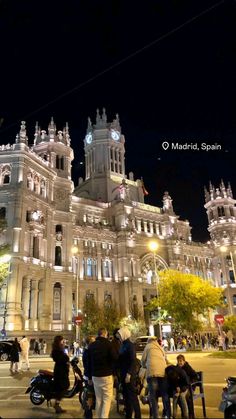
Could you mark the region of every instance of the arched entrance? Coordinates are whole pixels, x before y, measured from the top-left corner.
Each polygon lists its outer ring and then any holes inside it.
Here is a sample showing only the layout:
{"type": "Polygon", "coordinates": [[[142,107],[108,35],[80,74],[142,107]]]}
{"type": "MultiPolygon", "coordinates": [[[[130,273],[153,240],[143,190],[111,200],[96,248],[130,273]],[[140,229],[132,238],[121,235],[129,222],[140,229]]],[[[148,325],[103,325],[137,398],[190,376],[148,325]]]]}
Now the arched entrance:
{"type": "Polygon", "coordinates": [[[164,259],[157,255],[154,256],[153,253],[147,253],[141,260],[141,274],[143,282],[149,284],[154,284],[158,282],[158,271],[168,269],[168,266],[164,259]]]}

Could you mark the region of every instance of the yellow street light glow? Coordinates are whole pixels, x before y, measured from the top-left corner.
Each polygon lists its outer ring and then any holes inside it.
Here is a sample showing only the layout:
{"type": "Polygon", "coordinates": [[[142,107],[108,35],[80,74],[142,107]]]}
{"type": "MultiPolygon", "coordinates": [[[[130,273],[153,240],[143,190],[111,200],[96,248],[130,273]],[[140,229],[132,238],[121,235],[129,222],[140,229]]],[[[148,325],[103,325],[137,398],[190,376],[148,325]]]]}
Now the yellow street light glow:
{"type": "Polygon", "coordinates": [[[149,249],[153,252],[155,252],[158,248],[159,246],[157,242],[153,241],[151,241],[148,246],[149,246],[149,249]]]}
{"type": "Polygon", "coordinates": [[[5,256],[4,254],[1,258],[0,256],[0,263],[8,263],[11,259],[11,255],[7,254],[5,256]]]}
{"type": "Polygon", "coordinates": [[[79,250],[77,246],[73,246],[71,249],[72,254],[74,254],[74,255],[78,253],[78,249],[79,250]]]}

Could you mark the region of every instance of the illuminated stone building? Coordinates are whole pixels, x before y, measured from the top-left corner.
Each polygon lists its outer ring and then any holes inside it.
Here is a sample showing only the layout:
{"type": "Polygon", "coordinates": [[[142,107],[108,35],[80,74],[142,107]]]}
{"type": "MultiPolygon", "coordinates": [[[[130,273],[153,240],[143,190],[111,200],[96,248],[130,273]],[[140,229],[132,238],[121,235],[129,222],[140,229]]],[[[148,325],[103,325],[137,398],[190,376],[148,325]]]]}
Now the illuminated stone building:
{"type": "Polygon", "coordinates": [[[217,190],[206,192],[207,200],[206,207],[209,219],[209,229],[212,240],[205,244],[192,242],[189,221],[182,221],[175,213],[169,192],[164,192],[162,208],[144,204],[145,190],[142,179],[135,179],[132,172],[126,175],[125,166],[125,139],[117,116],[109,123],[104,109],[102,115],[97,111],[95,125],[89,119],[85,138],[77,145],[85,150],[85,179],[79,178],[76,188],[71,178],[71,165],[74,156],[71,144],[68,125],[58,131],[52,118],[46,131],[36,125],[34,139],[28,140],[25,122],[22,122],[14,144],[0,146],[0,217],[7,220],[7,228],[0,234],[0,244],[9,243],[12,256],[7,284],[2,287],[0,310],[2,323],[5,315],[6,329],[12,333],[24,331],[30,335],[60,331],[69,334],[72,330],[78,294],[78,307],[82,309],[84,300],[93,295],[100,305],[111,300],[115,301],[124,315],[129,315],[135,305],[142,311],[144,306],[156,293],[156,273],[158,269],[173,268],[196,274],[219,286],[229,281],[227,275],[234,281],[231,270],[218,250],[220,244],[235,245],[235,202],[230,188],[217,190]],[[148,247],[151,240],[158,241],[159,247],[154,254],[148,247]],[[224,215],[217,213],[217,207],[226,209],[224,215]],[[72,246],[77,247],[77,254],[72,253],[72,246]]]}

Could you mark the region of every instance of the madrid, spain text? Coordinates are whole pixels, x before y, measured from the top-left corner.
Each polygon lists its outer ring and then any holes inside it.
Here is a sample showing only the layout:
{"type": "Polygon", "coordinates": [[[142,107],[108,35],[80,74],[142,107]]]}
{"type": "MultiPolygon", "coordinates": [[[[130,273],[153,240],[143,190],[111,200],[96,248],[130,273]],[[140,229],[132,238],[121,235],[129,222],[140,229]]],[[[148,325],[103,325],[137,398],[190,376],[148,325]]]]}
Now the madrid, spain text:
{"type": "Polygon", "coordinates": [[[193,151],[208,151],[206,152],[213,151],[220,151],[222,150],[222,146],[216,142],[215,143],[211,143],[201,142],[203,143],[193,142],[189,143],[189,142],[182,143],[178,142],[165,141],[162,143],[162,147],[165,151],[168,149],[180,151],[188,151],[186,150],[193,151]]]}

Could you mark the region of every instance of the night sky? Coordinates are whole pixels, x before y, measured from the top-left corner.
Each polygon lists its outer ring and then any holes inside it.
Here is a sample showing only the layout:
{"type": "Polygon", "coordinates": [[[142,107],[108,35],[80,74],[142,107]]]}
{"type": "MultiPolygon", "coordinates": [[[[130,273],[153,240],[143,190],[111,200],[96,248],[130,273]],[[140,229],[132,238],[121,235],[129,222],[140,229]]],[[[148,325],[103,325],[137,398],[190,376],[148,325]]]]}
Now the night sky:
{"type": "Polygon", "coordinates": [[[135,179],[142,177],[149,194],[145,203],[161,206],[164,191],[168,190],[172,197],[175,211],[182,219],[188,219],[193,227],[193,239],[208,240],[207,219],[204,208],[204,185],[208,185],[210,179],[217,187],[221,178],[230,182],[236,197],[235,157],[236,153],[236,89],[235,85],[236,65],[236,1],[147,0],[138,3],[134,1],[99,0],[23,1],[0,0],[1,77],[0,116],[3,120],[0,130],[0,143],[13,143],[21,120],[26,120],[29,138],[32,144],[35,122],[39,121],[41,128],[46,130],[52,115],[59,130],[68,120],[75,154],[73,165],[73,177],[76,186],[78,177],[84,175],[83,160],[83,140],[89,115],[95,122],[96,108],[106,107],[109,122],[119,113],[123,133],[126,139],[126,173],[133,170],[135,179]],[[163,151],[161,144],[167,140],[182,143],[219,143],[222,151],[163,151]]]}

